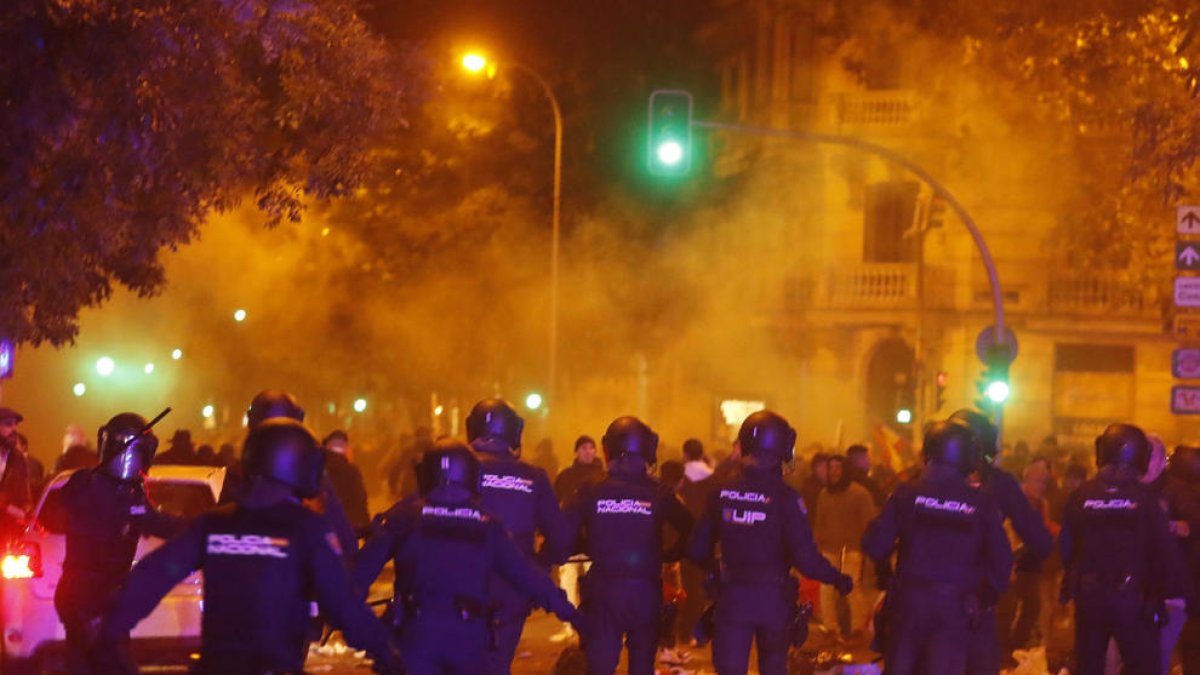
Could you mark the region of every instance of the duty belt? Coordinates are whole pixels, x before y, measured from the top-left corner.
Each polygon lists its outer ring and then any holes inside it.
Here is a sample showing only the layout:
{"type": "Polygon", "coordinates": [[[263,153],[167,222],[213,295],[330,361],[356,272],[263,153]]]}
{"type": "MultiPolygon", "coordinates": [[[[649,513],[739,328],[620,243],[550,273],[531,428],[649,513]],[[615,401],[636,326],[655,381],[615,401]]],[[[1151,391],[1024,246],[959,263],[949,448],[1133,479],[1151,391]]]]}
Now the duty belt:
{"type": "Polygon", "coordinates": [[[1079,573],[1077,578],[1078,592],[1085,592],[1100,590],[1114,590],[1120,592],[1141,592],[1145,589],[1145,585],[1140,577],[1132,574],[1114,573],[1079,573]]]}
{"type": "Polygon", "coordinates": [[[408,595],[403,598],[405,610],[414,615],[427,611],[443,610],[458,614],[463,621],[487,618],[488,610],[486,604],[481,600],[467,596],[436,594],[427,594],[419,597],[415,595],[408,595]]]}

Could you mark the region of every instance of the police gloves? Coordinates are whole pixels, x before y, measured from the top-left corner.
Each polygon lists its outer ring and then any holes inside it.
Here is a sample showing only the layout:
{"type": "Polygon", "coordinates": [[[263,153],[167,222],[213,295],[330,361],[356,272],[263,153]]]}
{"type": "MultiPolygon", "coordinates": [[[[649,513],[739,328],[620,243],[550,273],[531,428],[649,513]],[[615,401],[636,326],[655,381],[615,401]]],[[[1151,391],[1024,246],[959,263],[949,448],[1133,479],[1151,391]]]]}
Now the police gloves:
{"type": "Polygon", "coordinates": [[[833,584],[834,588],[843,596],[848,595],[853,589],[854,585],[852,579],[848,575],[840,574],[833,584]]]}

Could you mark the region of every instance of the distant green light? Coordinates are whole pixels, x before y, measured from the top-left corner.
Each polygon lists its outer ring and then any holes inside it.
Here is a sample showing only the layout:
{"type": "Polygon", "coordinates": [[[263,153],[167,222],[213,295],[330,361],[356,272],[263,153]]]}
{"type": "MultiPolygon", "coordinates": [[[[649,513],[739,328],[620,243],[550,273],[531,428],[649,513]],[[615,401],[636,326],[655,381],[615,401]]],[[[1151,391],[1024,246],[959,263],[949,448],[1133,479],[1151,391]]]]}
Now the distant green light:
{"type": "Polygon", "coordinates": [[[202,416],[207,419],[209,419],[213,417],[215,413],[215,409],[213,405],[209,404],[204,406],[202,410],[202,416]]]}
{"type": "Polygon", "coordinates": [[[81,397],[85,395],[87,388],[85,384],[80,382],[73,385],[73,392],[76,397],[81,397]]]}
{"type": "Polygon", "coordinates": [[[986,393],[988,399],[995,403],[1003,403],[1009,398],[1010,392],[1010,388],[1007,382],[1001,381],[994,381],[987,386],[986,393]]]}
{"type": "Polygon", "coordinates": [[[907,409],[899,409],[896,414],[896,421],[900,424],[910,424],[913,419],[913,414],[911,410],[907,409]]]}
{"type": "Polygon", "coordinates": [[[234,313],[234,320],[237,322],[243,322],[246,318],[247,314],[246,310],[242,309],[237,309],[234,313]]]}
{"type": "Polygon", "coordinates": [[[155,369],[155,364],[151,363],[146,363],[143,370],[146,375],[149,375],[153,373],[155,369]]]}
{"type": "Polygon", "coordinates": [[[528,395],[525,400],[526,407],[530,410],[537,410],[543,405],[543,397],[535,392],[528,395]]]}
{"type": "Polygon", "coordinates": [[[182,349],[177,348],[172,351],[171,356],[172,360],[180,360],[183,355],[182,349]]]}
{"type": "Polygon", "coordinates": [[[357,398],[353,403],[353,408],[357,413],[362,413],[366,410],[368,406],[368,401],[364,398],[357,398]]]}
{"type": "Polygon", "coordinates": [[[115,362],[112,358],[105,356],[98,359],[95,366],[97,372],[100,376],[105,377],[112,375],[115,370],[115,362]]]}
{"type": "Polygon", "coordinates": [[[671,140],[660,143],[657,148],[656,155],[660,163],[667,166],[676,166],[683,160],[684,154],[684,150],[682,144],[676,141],[671,140]]]}

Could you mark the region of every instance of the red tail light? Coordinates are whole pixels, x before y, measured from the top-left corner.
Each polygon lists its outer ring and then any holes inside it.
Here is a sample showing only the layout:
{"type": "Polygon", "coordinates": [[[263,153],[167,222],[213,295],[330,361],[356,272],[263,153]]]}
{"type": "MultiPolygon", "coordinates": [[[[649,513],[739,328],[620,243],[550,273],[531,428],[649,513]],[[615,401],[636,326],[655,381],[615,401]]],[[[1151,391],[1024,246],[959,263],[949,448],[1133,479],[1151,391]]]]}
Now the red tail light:
{"type": "Polygon", "coordinates": [[[8,550],[0,561],[0,574],[6,579],[17,579],[38,578],[42,576],[42,571],[40,549],[37,544],[30,542],[20,542],[10,546],[8,550]]]}

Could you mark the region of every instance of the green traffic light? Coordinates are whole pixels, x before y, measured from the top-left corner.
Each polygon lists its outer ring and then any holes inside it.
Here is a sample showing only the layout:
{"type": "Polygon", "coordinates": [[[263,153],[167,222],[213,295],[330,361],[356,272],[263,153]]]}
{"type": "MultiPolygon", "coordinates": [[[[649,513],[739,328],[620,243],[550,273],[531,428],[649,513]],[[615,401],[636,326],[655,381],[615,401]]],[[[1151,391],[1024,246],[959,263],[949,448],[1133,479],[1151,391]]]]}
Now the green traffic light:
{"type": "Polygon", "coordinates": [[[1006,402],[1010,394],[1010,387],[1008,383],[999,379],[988,384],[985,393],[988,399],[994,403],[1000,404],[1006,402]]]}
{"type": "Polygon", "coordinates": [[[683,146],[678,141],[668,140],[659,144],[656,153],[658,161],[663,165],[673,167],[677,165],[683,160],[684,154],[683,146]]]}

